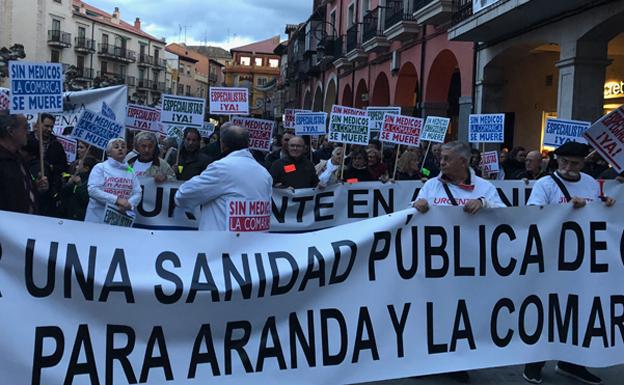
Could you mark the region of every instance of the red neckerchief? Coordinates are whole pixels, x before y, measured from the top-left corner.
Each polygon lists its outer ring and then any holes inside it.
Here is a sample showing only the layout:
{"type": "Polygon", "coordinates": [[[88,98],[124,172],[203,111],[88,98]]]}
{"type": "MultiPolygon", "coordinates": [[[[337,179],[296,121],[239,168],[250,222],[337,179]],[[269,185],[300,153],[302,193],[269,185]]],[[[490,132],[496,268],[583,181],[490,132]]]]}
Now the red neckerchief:
{"type": "Polygon", "coordinates": [[[469,171],[467,180],[462,183],[456,184],[451,182],[446,176],[442,174],[440,177],[443,183],[451,184],[456,186],[463,190],[471,192],[474,191],[475,186],[471,183],[471,175],[469,171]]]}

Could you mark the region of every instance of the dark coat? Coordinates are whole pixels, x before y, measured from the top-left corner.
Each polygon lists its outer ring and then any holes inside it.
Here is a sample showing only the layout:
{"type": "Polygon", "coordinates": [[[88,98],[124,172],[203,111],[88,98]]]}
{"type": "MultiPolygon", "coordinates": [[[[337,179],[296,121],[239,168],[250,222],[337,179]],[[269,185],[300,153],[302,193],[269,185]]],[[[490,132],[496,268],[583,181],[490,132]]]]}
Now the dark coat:
{"type": "Polygon", "coordinates": [[[317,186],[319,181],[314,165],[310,160],[305,157],[302,157],[297,160],[288,157],[274,161],[269,170],[272,177],[274,186],[281,185],[284,187],[291,187],[296,189],[307,188],[312,188],[317,186]]]}
{"type": "Polygon", "coordinates": [[[30,198],[31,192],[35,198],[37,193],[34,188],[32,177],[25,162],[19,154],[14,154],[5,149],[4,147],[0,146],[0,210],[24,213],[37,213],[37,208],[36,201],[32,202],[30,198]]]}
{"type": "Polygon", "coordinates": [[[193,153],[188,153],[183,148],[180,154],[180,157],[177,169],[173,170],[176,172],[177,179],[185,181],[202,173],[213,160],[210,156],[199,150],[193,153]]]}
{"type": "Polygon", "coordinates": [[[63,212],[62,213],[63,218],[80,221],[84,221],[85,215],[89,200],[88,187],[88,181],[89,173],[82,173],[78,175],[81,177],[81,182],[77,184],[66,182],[61,191],[62,207],[63,212]]]}

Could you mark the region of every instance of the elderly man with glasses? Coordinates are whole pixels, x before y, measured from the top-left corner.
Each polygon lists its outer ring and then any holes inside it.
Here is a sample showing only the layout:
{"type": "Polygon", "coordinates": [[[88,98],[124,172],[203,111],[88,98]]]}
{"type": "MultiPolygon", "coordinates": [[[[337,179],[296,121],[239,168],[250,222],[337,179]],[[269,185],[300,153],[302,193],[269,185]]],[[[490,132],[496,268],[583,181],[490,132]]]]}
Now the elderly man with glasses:
{"type": "Polygon", "coordinates": [[[302,137],[295,136],[290,139],[288,143],[288,156],[273,162],[270,169],[270,173],[273,178],[273,186],[280,188],[291,188],[295,189],[308,188],[312,188],[318,185],[319,181],[314,164],[304,156],[305,152],[305,143],[302,137]]]}

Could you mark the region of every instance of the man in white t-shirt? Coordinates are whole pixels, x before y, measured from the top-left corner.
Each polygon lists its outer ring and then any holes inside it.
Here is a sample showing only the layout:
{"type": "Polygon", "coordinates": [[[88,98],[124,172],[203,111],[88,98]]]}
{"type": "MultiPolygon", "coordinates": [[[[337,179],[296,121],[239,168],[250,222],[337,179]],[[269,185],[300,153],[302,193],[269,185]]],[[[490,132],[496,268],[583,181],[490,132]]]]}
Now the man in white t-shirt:
{"type": "Polygon", "coordinates": [[[486,180],[476,176],[469,166],[471,155],[471,147],[466,143],[455,141],[442,146],[440,161],[440,175],[427,181],[419,193],[413,205],[421,213],[427,212],[430,206],[463,206],[466,212],[473,214],[484,208],[499,208],[506,207],[493,184],[486,180]]]}
{"type": "MultiPolygon", "coordinates": [[[[465,212],[474,214],[484,208],[502,208],[507,206],[501,200],[496,189],[492,183],[475,175],[474,171],[470,168],[471,148],[469,144],[456,141],[445,144],[441,147],[440,164],[440,174],[436,177],[428,180],[421,189],[416,200],[411,204],[421,213],[426,213],[430,206],[463,206],[465,212]]],[[[461,371],[448,374],[460,383],[467,383],[471,380],[467,371],[461,371]]]]}
{"type": "MultiPolygon", "coordinates": [[[[535,183],[529,199],[526,205],[570,204],[576,209],[584,207],[587,203],[602,200],[607,207],[613,206],[616,202],[613,198],[604,196],[599,183],[595,179],[580,171],[584,166],[584,161],[589,152],[588,145],[574,142],[568,142],[560,147],[554,152],[559,167],[553,174],[541,178],[535,183]]],[[[602,380],[588,371],[585,367],[567,362],[559,361],[556,367],[557,372],[585,383],[597,385],[602,384],[602,380]]],[[[542,383],[542,376],[541,372],[545,362],[536,362],[525,365],[523,377],[527,382],[538,384],[542,383]]]]}

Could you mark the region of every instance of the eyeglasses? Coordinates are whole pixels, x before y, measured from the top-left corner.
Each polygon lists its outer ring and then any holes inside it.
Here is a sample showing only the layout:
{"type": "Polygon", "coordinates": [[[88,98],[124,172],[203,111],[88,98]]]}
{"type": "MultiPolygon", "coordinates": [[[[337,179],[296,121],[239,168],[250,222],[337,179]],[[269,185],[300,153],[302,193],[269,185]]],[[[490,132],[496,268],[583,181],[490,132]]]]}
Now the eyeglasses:
{"type": "Polygon", "coordinates": [[[302,148],[305,146],[303,145],[289,144],[290,147],[297,148],[302,148]]]}

